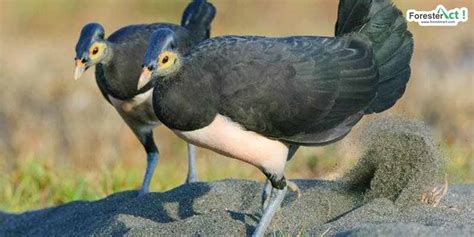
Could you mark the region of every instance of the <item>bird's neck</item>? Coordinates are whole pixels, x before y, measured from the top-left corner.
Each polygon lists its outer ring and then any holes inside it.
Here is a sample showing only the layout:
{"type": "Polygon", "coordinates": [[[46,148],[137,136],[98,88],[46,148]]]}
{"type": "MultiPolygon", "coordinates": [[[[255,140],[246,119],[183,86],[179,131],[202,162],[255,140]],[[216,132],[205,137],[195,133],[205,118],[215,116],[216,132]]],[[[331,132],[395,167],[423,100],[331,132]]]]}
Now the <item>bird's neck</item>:
{"type": "Polygon", "coordinates": [[[101,60],[101,64],[106,67],[111,63],[114,55],[115,48],[116,48],[114,44],[109,42],[106,42],[107,48],[104,58],[101,60]]]}
{"type": "Polygon", "coordinates": [[[171,129],[175,129],[183,131],[189,131],[198,129],[206,126],[211,123],[217,112],[218,100],[209,78],[204,77],[196,73],[185,73],[179,72],[170,77],[159,79],[154,89],[153,100],[154,111],[161,122],[171,129]]]}
{"type": "Polygon", "coordinates": [[[138,79],[141,71],[140,63],[143,59],[130,48],[122,47],[118,45],[108,42],[108,52],[104,59],[101,63],[103,67],[104,79],[105,88],[110,95],[118,99],[125,100],[131,99],[141,92],[137,90],[138,79]]]}

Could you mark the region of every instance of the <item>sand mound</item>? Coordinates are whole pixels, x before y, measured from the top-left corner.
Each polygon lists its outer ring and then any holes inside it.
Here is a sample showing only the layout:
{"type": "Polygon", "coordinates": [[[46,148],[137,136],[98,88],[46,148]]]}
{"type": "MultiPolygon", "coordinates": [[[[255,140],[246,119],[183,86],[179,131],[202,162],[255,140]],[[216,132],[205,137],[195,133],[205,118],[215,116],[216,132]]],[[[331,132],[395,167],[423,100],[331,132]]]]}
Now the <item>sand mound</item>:
{"type": "Polygon", "coordinates": [[[350,171],[346,175],[343,179],[349,182],[351,188],[364,191],[365,200],[369,201],[378,198],[387,198],[400,205],[409,205],[420,202],[437,205],[447,191],[447,184],[444,169],[444,162],[432,137],[430,129],[420,122],[394,118],[377,120],[371,123],[365,128],[360,140],[365,148],[363,155],[356,166],[350,171]]]}

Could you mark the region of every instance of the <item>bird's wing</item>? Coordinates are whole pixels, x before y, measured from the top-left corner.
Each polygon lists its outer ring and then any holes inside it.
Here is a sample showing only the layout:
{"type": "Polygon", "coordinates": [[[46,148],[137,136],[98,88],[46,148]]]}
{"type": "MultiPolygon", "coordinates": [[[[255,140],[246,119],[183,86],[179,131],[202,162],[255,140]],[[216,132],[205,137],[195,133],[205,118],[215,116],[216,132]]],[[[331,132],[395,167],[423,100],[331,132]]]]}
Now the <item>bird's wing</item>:
{"type": "MultiPolygon", "coordinates": [[[[294,37],[277,39],[256,37],[228,37],[220,38],[203,43],[191,54],[202,63],[196,63],[195,67],[205,68],[214,72],[218,78],[219,107],[218,111],[250,130],[272,138],[307,144],[320,142],[336,134],[328,134],[322,138],[320,134],[335,128],[347,121],[349,131],[354,123],[345,120],[358,121],[356,114],[366,108],[375,96],[378,74],[370,45],[362,40],[348,36],[339,38],[311,37],[294,37]]],[[[338,132],[341,136],[347,134],[347,129],[338,132]]]]}

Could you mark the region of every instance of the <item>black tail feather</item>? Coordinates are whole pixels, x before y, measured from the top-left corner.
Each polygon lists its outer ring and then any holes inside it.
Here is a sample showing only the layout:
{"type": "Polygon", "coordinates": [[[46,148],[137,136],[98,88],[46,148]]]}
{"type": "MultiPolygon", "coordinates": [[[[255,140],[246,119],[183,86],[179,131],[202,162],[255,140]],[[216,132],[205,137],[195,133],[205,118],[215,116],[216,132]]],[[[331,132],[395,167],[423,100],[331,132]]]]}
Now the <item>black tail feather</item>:
{"type": "Polygon", "coordinates": [[[403,94],[410,76],[410,62],[413,50],[413,41],[411,33],[407,29],[406,21],[399,9],[394,6],[390,0],[341,0],[339,6],[338,20],[336,24],[336,36],[341,36],[347,34],[355,34],[362,35],[372,42],[376,61],[379,71],[379,80],[377,96],[364,113],[377,113],[388,109],[393,106],[396,102],[403,94]]]}
{"type": "Polygon", "coordinates": [[[335,36],[341,36],[348,33],[357,32],[367,21],[367,17],[369,13],[372,0],[340,0],[338,10],[338,19],[336,23],[336,29],[335,36]]]}
{"type": "Polygon", "coordinates": [[[183,14],[181,22],[181,26],[187,28],[191,33],[193,38],[195,38],[198,42],[206,39],[210,37],[211,24],[216,14],[216,10],[214,6],[210,3],[205,0],[193,0],[186,8],[183,14]]]}

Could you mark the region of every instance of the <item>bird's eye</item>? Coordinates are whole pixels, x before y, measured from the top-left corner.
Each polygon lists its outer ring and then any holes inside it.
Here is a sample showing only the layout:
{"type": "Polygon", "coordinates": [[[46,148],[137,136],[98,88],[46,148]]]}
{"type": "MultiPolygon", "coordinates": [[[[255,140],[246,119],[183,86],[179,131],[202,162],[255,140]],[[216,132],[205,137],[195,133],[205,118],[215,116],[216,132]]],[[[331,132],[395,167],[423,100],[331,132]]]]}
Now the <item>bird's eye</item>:
{"type": "Polygon", "coordinates": [[[98,53],[99,49],[98,47],[94,47],[92,51],[92,55],[96,55],[98,53]]]}
{"type": "Polygon", "coordinates": [[[169,57],[168,56],[164,56],[162,60],[162,64],[166,64],[169,60],[169,57]]]}
{"type": "Polygon", "coordinates": [[[162,70],[171,68],[172,69],[176,69],[173,67],[176,63],[177,58],[177,54],[171,51],[168,51],[160,53],[155,64],[156,66],[157,64],[158,68],[162,70]]]}

